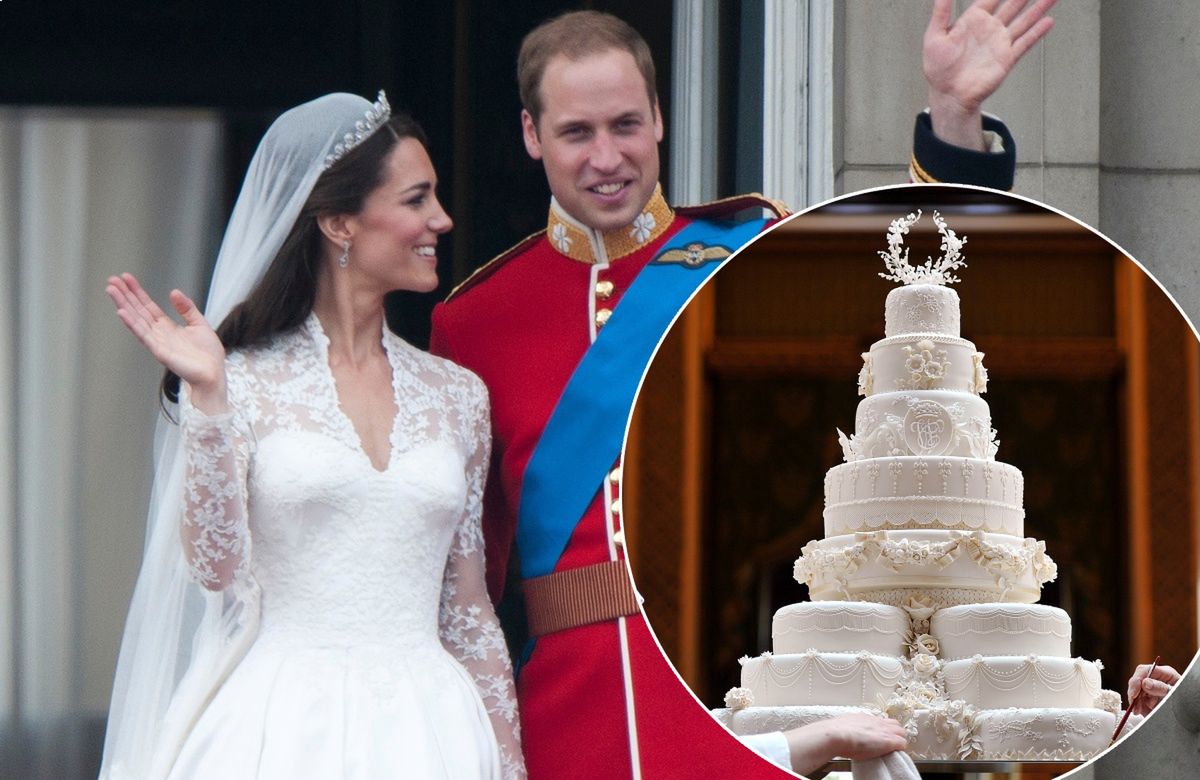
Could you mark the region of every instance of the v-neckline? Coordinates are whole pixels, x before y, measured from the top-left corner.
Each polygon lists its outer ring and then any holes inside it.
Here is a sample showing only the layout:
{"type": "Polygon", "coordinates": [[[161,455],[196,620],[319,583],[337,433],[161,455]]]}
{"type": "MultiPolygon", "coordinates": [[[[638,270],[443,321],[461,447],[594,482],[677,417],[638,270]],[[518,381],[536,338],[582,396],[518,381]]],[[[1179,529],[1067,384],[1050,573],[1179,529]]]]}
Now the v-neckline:
{"type": "Polygon", "coordinates": [[[396,459],[396,436],[400,413],[399,396],[396,379],[396,356],[385,320],[381,324],[380,338],[390,369],[390,385],[392,392],[393,416],[388,431],[388,445],[384,467],[378,468],[363,444],[362,437],[343,406],[342,401],[329,359],[329,339],[315,312],[310,312],[306,325],[315,344],[333,402],[334,415],[343,429],[343,434],[353,450],[361,456],[371,470],[378,476],[390,471],[396,459]]]}

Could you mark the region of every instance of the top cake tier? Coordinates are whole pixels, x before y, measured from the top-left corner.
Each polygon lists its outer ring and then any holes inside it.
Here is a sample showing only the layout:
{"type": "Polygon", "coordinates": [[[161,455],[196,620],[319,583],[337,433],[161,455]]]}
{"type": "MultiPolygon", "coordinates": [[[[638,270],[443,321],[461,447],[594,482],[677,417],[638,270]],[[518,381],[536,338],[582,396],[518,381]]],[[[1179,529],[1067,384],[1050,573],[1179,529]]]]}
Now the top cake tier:
{"type": "Polygon", "coordinates": [[[894,288],[887,296],[885,306],[885,337],[909,334],[940,334],[956,337],[960,336],[960,304],[958,294],[950,287],[931,284],[912,284],[894,288]]]}

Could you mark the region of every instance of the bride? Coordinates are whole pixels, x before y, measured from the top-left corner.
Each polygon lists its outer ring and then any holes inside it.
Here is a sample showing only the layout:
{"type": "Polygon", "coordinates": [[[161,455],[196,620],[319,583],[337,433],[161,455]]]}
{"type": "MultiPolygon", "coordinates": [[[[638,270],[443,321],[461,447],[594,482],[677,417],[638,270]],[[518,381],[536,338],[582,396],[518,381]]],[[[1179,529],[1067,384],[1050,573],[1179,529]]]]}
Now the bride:
{"type": "Polygon", "coordinates": [[[178,289],[169,296],[184,325],[165,315],[130,274],[109,278],[107,291],[122,322],[167,369],[162,394],[180,422],[160,421],[147,544],[119,656],[101,778],[331,778],[523,776],[512,673],[502,635],[486,594],[480,512],[490,444],[487,398],[482,383],[467,371],[406,344],[386,328],[383,303],[388,291],[435,289],[437,238],[452,227],[434,192],[436,180],[420,129],[406,117],[392,117],[382,92],[376,104],[348,94],[330,94],[284,113],[269,129],[253,158],[221,247],[204,314],[178,289]]]}

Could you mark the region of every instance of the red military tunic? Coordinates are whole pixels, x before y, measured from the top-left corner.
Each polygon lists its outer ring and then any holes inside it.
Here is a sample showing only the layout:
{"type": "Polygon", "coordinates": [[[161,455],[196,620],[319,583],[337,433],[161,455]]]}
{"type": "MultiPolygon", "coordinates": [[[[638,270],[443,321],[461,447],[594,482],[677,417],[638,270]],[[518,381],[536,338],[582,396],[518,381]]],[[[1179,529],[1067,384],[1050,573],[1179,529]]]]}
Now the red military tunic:
{"type": "MultiPolygon", "coordinates": [[[[707,218],[722,219],[755,205],[783,214],[781,206],[757,195],[734,198],[684,213],[673,212],[657,190],[641,216],[629,227],[602,235],[580,224],[552,204],[547,229],[527,239],[478,271],[434,311],[431,350],[476,372],[490,389],[493,420],[493,463],[485,498],[484,517],[489,593],[499,602],[514,542],[524,471],[569,378],[627,289],[660,248],[700,211],[707,218]]],[[[586,777],[786,777],[771,765],[753,756],[710,717],[664,658],[640,613],[541,635],[517,680],[526,762],[531,778],[586,777]]],[[[1014,144],[1003,124],[989,118],[984,129],[996,134],[992,153],[977,153],[946,145],[934,137],[926,114],[918,118],[911,172],[916,181],[935,181],[940,177],[1000,188],[1010,188],[1015,164],[1014,144]]],[[[559,572],[625,558],[620,539],[619,467],[610,474],[580,520],[553,570],[559,572]]]]}
{"type": "MultiPolygon", "coordinates": [[[[659,248],[692,220],[673,212],[657,191],[637,223],[604,236],[582,226],[552,204],[548,228],[487,266],[434,311],[432,350],[477,372],[490,389],[493,420],[493,469],[487,491],[484,520],[489,588],[494,601],[499,599],[514,536],[524,470],[565,385],[611,311],[659,248]]],[[[602,777],[683,775],[744,776],[748,768],[757,767],[767,776],[785,776],[748,752],[710,717],[679,679],[659,649],[641,613],[540,636],[518,679],[525,756],[531,777],[602,777]]],[[[619,473],[610,474],[576,527],[554,570],[561,571],[625,557],[619,538],[619,473]]],[[[727,200],[706,209],[706,216],[728,216],[755,205],[782,213],[781,207],[759,196],[727,200]]],[[[613,420],[613,426],[624,426],[625,418],[613,420]]]]}

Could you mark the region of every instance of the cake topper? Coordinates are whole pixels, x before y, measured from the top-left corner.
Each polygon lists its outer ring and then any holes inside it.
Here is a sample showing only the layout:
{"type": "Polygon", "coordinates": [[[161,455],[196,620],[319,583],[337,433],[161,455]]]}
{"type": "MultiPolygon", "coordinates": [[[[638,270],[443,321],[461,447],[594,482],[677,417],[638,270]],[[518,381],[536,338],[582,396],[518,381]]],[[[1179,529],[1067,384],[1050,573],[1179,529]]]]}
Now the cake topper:
{"type": "Polygon", "coordinates": [[[961,281],[952,272],[958,268],[967,266],[961,255],[961,249],[967,240],[965,236],[960,239],[948,226],[937,211],[933,211],[933,219],[942,237],[940,249],[943,253],[936,261],[927,257],[926,263],[916,266],[910,265],[908,261],[909,247],[903,247],[904,237],[912,226],[921,218],[922,212],[918,210],[904,217],[898,218],[890,224],[887,235],[889,250],[877,252],[884,260],[889,273],[880,273],[880,277],[908,285],[921,284],[947,285],[961,281]]]}

